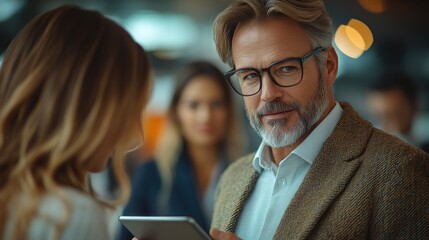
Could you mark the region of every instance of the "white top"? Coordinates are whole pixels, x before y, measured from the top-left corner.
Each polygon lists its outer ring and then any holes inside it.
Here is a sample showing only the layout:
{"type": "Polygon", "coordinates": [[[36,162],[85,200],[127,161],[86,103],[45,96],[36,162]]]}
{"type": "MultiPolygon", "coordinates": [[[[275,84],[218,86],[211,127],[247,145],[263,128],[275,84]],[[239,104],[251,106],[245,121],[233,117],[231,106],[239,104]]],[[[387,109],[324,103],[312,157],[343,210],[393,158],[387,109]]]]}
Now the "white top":
{"type": "MultiPolygon", "coordinates": [[[[65,240],[80,239],[84,240],[105,239],[113,239],[108,233],[105,209],[101,206],[92,198],[76,190],[67,187],[63,192],[70,205],[70,217],[65,227],[64,231],[61,232],[58,239],[65,240]]],[[[65,216],[65,212],[66,206],[60,198],[53,194],[49,194],[41,201],[39,209],[40,214],[35,218],[32,221],[29,228],[27,240],[39,240],[54,239],[55,227],[53,222],[57,222],[65,216]]],[[[13,218],[14,208],[10,208],[11,217],[8,222],[5,234],[3,239],[11,239],[11,230],[14,220],[13,218]]],[[[26,204],[26,201],[31,201],[31,199],[22,199],[21,204],[26,204]]],[[[15,204],[15,208],[19,207],[19,205],[15,204]]]]}
{"type": "Polygon", "coordinates": [[[236,233],[241,239],[272,239],[283,215],[292,199],[310,168],[327,138],[331,135],[342,114],[342,108],[337,102],[335,107],[319,125],[311,132],[307,138],[284,159],[280,163],[277,167],[272,158],[270,147],[266,145],[262,142],[253,160],[253,166],[260,174],[253,191],[246,203],[237,224],[236,233]]]}

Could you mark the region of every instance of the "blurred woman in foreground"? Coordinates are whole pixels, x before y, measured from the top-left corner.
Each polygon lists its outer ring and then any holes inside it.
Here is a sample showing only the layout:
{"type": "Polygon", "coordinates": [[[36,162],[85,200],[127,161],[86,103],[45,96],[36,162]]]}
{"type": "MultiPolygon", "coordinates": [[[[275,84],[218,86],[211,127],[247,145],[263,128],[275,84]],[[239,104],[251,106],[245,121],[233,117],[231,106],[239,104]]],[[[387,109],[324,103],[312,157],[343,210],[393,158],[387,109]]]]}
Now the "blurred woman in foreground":
{"type": "Polygon", "coordinates": [[[148,100],[151,85],[150,68],[145,51],[119,25],[95,11],[86,10],[73,6],[62,6],[38,16],[22,29],[7,50],[0,73],[0,239],[109,239],[103,206],[110,205],[99,200],[91,193],[87,179],[88,172],[102,170],[111,156],[118,181],[122,188],[121,200],[125,200],[130,189],[122,167],[122,160],[125,153],[142,141],[140,120],[142,112],[148,100]]]}

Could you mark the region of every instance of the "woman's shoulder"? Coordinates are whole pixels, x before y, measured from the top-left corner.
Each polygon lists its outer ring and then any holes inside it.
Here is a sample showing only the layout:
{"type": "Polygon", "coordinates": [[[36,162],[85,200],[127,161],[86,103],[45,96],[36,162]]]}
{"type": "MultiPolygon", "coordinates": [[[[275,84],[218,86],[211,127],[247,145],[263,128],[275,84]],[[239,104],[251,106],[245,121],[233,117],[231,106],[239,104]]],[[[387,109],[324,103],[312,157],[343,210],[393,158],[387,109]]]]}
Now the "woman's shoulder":
{"type": "Polygon", "coordinates": [[[109,239],[107,226],[105,209],[92,197],[82,192],[69,188],[65,188],[56,193],[50,193],[45,195],[42,199],[39,206],[39,214],[37,218],[33,220],[31,226],[29,234],[30,239],[47,239],[51,238],[49,234],[53,233],[58,224],[62,222],[66,219],[65,225],[63,230],[60,234],[60,239],[93,239],[104,238],[109,239]]]}
{"type": "MultiPolygon", "coordinates": [[[[85,212],[81,210],[85,210],[91,209],[96,213],[102,215],[106,214],[105,213],[105,208],[96,200],[93,197],[86,193],[70,188],[66,188],[61,190],[61,194],[65,194],[64,195],[70,203],[70,207],[75,211],[73,212],[79,212],[77,211],[83,212],[85,212]],[[76,210],[79,208],[80,210],[76,210]]],[[[57,196],[55,200],[59,200],[57,196]]]]}

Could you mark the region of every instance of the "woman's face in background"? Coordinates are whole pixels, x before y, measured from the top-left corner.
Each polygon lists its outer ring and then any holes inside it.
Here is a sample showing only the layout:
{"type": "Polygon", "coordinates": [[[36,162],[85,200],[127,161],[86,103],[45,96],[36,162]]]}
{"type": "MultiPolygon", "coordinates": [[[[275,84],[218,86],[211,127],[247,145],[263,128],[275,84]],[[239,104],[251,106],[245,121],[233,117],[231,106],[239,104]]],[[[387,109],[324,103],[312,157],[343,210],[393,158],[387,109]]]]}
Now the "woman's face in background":
{"type": "Polygon", "coordinates": [[[193,77],[184,88],[178,102],[177,111],[178,121],[185,139],[189,144],[205,146],[209,146],[219,144],[225,136],[227,127],[228,113],[228,108],[225,94],[222,89],[213,77],[204,75],[193,77]]]}

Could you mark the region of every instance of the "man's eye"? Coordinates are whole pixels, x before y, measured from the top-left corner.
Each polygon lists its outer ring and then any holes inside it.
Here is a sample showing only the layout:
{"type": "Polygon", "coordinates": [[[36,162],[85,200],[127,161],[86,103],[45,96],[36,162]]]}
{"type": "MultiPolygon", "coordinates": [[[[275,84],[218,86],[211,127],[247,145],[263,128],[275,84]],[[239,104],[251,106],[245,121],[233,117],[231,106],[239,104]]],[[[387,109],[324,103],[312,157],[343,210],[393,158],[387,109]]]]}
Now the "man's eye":
{"type": "Polygon", "coordinates": [[[247,74],[243,76],[242,81],[253,80],[259,79],[257,78],[259,77],[257,73],[253,72],[248,74],[247,74]]]}
{"type": "Polygon", "coordinates": [[[297,67],[291,65],[289,66],[283,66],[279,69],[281,73],[291,73],[296,71],[297,69],[297,67]]]}

